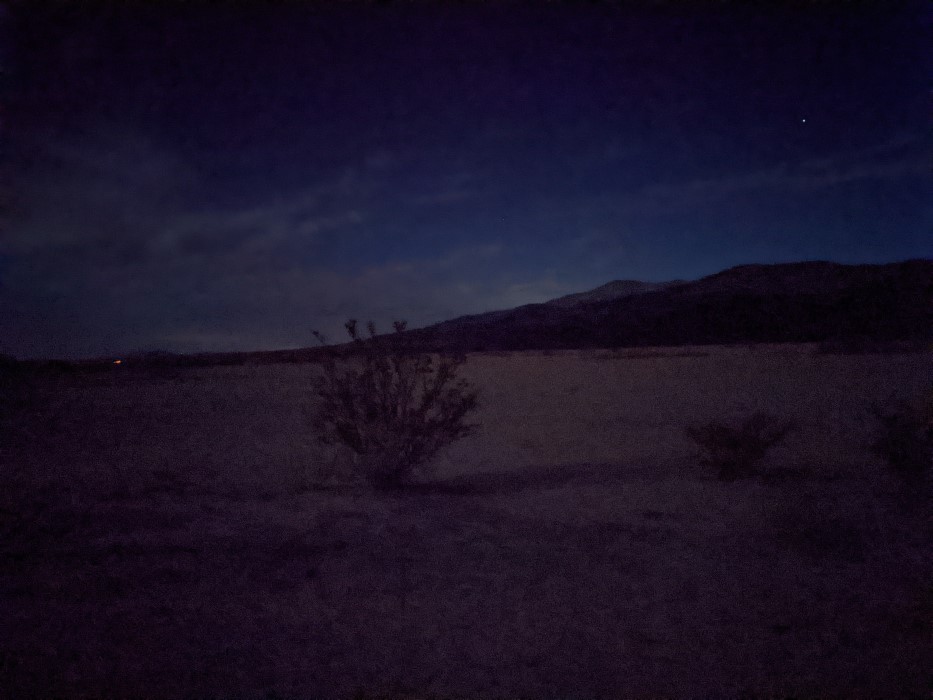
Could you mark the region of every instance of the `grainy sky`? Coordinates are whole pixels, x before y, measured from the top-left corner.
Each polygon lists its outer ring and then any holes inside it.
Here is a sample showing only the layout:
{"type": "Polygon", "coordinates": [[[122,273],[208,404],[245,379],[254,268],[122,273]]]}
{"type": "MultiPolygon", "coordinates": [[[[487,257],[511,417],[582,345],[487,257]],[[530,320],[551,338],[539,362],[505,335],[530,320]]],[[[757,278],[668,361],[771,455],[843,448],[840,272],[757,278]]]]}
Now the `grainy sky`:
{"type": "Polygon", "coordinates": [[[346,317],[373,318],[385,328],[397,317],[419,326],[459,315],[541,301],[617,279],[662,280],[699,277],[736,264],[826,259],[842,262],[884,262],[933,255],[933,15],[928,2],[533,2],[236,2],[49,2],[19,0],[3,9],[2,216],[0,242],[0,351],[23,357],[77,357],[143,351],[251,350],[307,346],[315,327],[336,338],[346,317]]]}

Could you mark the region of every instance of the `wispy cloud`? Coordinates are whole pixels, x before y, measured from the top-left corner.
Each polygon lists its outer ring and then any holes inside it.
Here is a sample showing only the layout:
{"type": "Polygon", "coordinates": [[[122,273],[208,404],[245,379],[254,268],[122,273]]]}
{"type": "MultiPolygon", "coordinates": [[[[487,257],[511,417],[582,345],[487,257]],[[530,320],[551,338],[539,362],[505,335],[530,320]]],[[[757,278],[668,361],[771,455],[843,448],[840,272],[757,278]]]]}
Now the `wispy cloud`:
{"type": "Polygon", "coordinates": [[[20,174],[18,181],[18,215],[12,220],[0,244],[0,250],[12,254],[26,254],[81,246],[120,245],[147,240],[173,213],[185,207],[189,193],[198,187],[199,177],[196,168],[160,143],[138,132],[109,126],[73,142],[51,141],[43,144],[37,157],[38,165],[20,174]]]}
{"type": "Polygon", "coordinates": [[[274,196],[256,196],[229,207],[213,206],[199,168],[165,144],[138,131],[109,126],[68,143],[53,141],[43,145],[39,164],[21,177],[21,215],[11,221],[0,240],[0,254],[4,259],[0,327],[4,347],[19,344],[19,352],[93,354],[105,350],[104,343],[133,348],[179,346],[181,334],[188,338],[183,349],[219,349],[270,336],[274,344],[288,338],[288,326],[310,311],[315,295],[343,286],[296,252],[323,236],[345,237],[366,220],[366,211],[345,195],[361,183],[358,169],[348,168],[341,177],[311,183],[305,188],[274,196]],[[32,318],[28,345],[15,329],[24,329],[27,316],[32,318]],[[317,273],[318,281],[307,283],[317,273]]]}
{"type": "Polygon", "coordinates": [[[415,204],[420,205],[444,205],[463,202],[471,199],[477,196],[477,191],[460,187],[438,191],[427,194],[413,196],[411,201],[415,204]]]}
{"type": "Polygon", "coordinates": [[[843,153],[828,157],[810,159],[795,164],[783,163],[773,167],[709,178],[652,185],[631,194],[631,200],[643,206],[664,207],[704,202],[745,192],[760,190],[795,191],[815,191],[864,180],[889,180],[906,177],[933,176],[933,147],[918,144],[916,139],[895,139],[888,142],[853,152],[843,153]]]}
{"type": "Polygon", "coordinates": [[[349,229],[366,220],[364,210],[343,204],[335,194],[344,191],[353,175],[311,184],[300,190],[220,208],[209,204],[209,184],[200,176],[198,167],[181,156],[170,147],[136,131],[107,128],[71,143],[49,142],[41,155],[42,167],[22,177],[21,216],[11,221],[0,243],[0,251],[35,269],[49,270],[58,266],[63,278],[79,277],[91,272],[131,270],[137,274],[152,266],[183,266],[187,260],[211,259],[213,265],[269,255],[298,241],[310,241],[323,232],[349,229]]]}
{"type": "Polygon", "coordinates": [[[432,181],[429,185],[416,188],[408,201],[417,206],[442,206],[460,203],[480,197],[487,187],[479,183],[476,178],[476,173],[468,169],[463,169],[462,164],[458,164],[453,169],[440,175],[437,181],[432,181]]]}
{"type": "Polygon", "coordinates": [[[183,256],[202,256],[261,255],[269,253],[286,244],[293,244],[297,240],[310,241],[321,232],[338,229],[349,229],[365,221],[365,214],[357,208],[336,212],[322,206],[322,188],[314,188],[307,192],[298,194],[289,199],[235,209],[203,209],[181,214],[169,223],[151,241],[152,250],[164,255],[183,256]]]}
{"type": "MultiPolygon", "coordinates": [[[[367,196],[393,161],[387,156],[344,169],[342,176],[270,197],[256,196],[232,206],[207,205],[198,194],[207,185],[198,178],[198,169],[165,146],[134,132],[100,136],[66,146],[50,144],[46,159],[59,164],[56,172],[47,166],[28,182],[32,215],[17,222],[0,251],[9,256],[11,272],[6,274],[0,331],[9,349],[32,355],[90,355],[138,350],[213,351],[281,348],[312,344],[311,327],[339,338],[343,322],[350,316],[375,319],[384,325],[400,317],[418,325],[437,321],[484,303],[481,296],[470,296],[490,267],[501,261],[503,245],[493,242],[464,245],[417,258],[405,253],[384,262],[334,266],[320,256],[300,253],[310,245],[359,240],[370,221],[367,196]],[[34,318],[29,333],[16,335],[27,312],[34,318]]],[[[491,282],[484,294],[491,298],[501,293],[491,282]]]]}

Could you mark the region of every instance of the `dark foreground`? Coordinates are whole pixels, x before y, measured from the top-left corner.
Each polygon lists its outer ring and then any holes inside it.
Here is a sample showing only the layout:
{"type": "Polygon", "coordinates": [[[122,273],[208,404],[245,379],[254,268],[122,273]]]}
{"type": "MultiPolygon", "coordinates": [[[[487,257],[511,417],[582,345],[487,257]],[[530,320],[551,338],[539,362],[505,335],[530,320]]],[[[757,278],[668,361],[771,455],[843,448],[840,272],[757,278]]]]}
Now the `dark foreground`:
{"type": "Polygon", "coordinates": [[[933,525],[929,499],[907,498],[881,464],[864,454],[858,406],[896,386],[926,386],[931,358],[831,358],[762,350],[676,357],[606,358],[472,358],[468,367],[485,398],[482,433],[458,448],[436,481],[405,493],[375,494],[353,489],[309,490],[296,480],[272,481],[303,448],[298,411],[272,409],[297,403],[306,386],[295,368],[112,381],[63,379],[41,387],[6,433],[0,550],[0,697],[27,698],[636,697],[929,697],[933,686],[933,525]],[[752,409],[752,399],[785,416],[792,408],[802,431],[751,480],[723,484],[699,467],[683,440],[682,424],[725,405],[735,396],[752,409]],[[597,454],[615,452],[617,460],[569,459],[576,451],[597,454]],[[507,472],[482,466],[517,464],[507,472]]]}
{"type": "Polygon", "coordinates": [[[551,475],[539,486],[529,478],[423,490],[409,495],[309,494],[271,500],[178,490],[83,504],[39,506],[35,521],[18,524],[3,540],[4,636],[0,671],[5,697],[346,697],[351,695],[508,697],[707,696],[928,696],[933,604],[929,562],[930,520],[915,508],[909,512],[851,482],[802,483],[792,477],[769,484],[730,484],[653,477],[606,468],[551,475]]]}

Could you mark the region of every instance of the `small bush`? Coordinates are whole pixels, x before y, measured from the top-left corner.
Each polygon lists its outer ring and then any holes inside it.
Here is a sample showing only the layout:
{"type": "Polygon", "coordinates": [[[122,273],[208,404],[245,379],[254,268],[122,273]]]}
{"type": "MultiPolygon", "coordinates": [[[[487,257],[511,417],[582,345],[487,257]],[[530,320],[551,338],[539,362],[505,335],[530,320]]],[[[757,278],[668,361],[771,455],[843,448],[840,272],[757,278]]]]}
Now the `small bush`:
{"type": "Polygon", "coordinates": [[[894,472],[906,482],[912,483],[925,480],[933,469],[933,389],[925,398],[916,402],[901,401],[888,408],[873,406],[872,411],[877,422],[875,439],[871,446],[872,450],[886,461],[894,472]]]}
{"type": "MultiPolygon", "coordinates": [[[[468,384],[457,376],[463,357],[435,357],[406,348],[404,322],[395,322],[393,336],[378,336],[373,322],[368,323],[368,338],[361,337],[356,321],[351,319],[345,325],[352,342],[348,352],[339,354],[333,350],[325,355],[322,375],[315,387],[320,402],[312,421],[323,444],[346,446],[357,456],[356,462],[362,476],[378,488],[398,487],[407,481],[445,446],[472,433],[476,426],[466,423],[466,417],[476,409],[476,395],[468,384]]],[[[315,336],[325,345],[323,336],[315,331],[315,336]]]]}
{"type": "Polygon", "coordinates": [[[793,423],[780,421],[777,417],[763,412],[756,412],[737,425],[729,425],[713,422],[703,425],[691,426],[686,429],[686,433],[701,449],[701,465],[718,468],[718,479],[729,481],[754,475],[758,464],[770,449],[780,443],[795,427],[793,423]]]}

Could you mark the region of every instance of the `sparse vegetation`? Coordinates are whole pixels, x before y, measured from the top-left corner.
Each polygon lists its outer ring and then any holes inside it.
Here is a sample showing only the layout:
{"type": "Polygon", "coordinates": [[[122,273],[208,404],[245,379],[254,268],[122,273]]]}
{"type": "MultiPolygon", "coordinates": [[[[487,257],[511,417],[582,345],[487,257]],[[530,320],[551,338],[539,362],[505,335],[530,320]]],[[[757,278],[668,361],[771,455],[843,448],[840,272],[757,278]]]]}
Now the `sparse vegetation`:
{"type": "Polygon", "coordinates": [[[871,446],[873,451],[885,460],[896,474],[908,484],[914,485],[928,477],[933,468],[933,388],[918,401],[911,402],[902,400],[887,409],[875,404],[871,409],[877,422],[876,436],[871,446]]]}
{"type": "MultiPolygon", "coordinates": [[[[177,368],[178,381],[163,381],[163,370],[51,373],[21,362],[12,398],[13,440],[1,455],[0,551],[7,634],[0,636],[0,676],[5,697],[263,697],[269,687],[294,698],[350,698],[358,687],[391,697],[692,696],[725,697],[873,696],[929,694],[929,621],[933,607],[927,509],[889,507],[892,476],[884,466],[852,474],[866,451],[866,407],[896,387],[913,397],[933,368],[933,356],[820,356],[805,347],[761,348],[754,356],[734,348],[705,348],[706,356],[597,359],[599,350],[471,357],[461,370],[485,399],[469,417],[483,432],[451,453],[450,472],[391,497],[354,488],[307,492],[301,465],[318,468],[320,449],[300,407],[309,402],[320,362],[177,368]],[[769,453],[760,470],[768,482],[746,489],[713,481],[675,440],[691,422],[742,423],[741,396],[758,396],[761,409],[812,428],[769,453]]],[[[354,343],[300,351],[362,372],[366,360],[354,343]]],[[[351,449],[338,443],[332,468],[349,475],[351,449]]],[[[396,335],[380,338],[392,350],[396,335]]]]}
{"type": "Polygon", "coordinates": [[[770,449],[782,442],[789,433],[796,429],[792,422],[782,421],[774,415],[760,411],[751,415],[737,425],[730,425],[714,422],[686,427],[686,433],[701,448],[701,464],[717,468],[719,480],[730,481],[755,475],[757,466],[770,449]]]}
{"type": "MultiPolygon", "coordinates": [[[[405,322],[395,321],[395,334],[388,337],[378,335],[372,321],[368,325],[368,338],[359,333],[355,319],[344,324],[352,342],[350,353],[339,355],[334,351],[325,356],[322,375],[315,388],[320,401],[312,421],[320,440],[326,444],[340,444],[353,451],[361,476],[378,488],[398,487],[407,481],[445,446],[470,434],[476,427],[467,423],[467,416],[476,409],[476,395],[467,382],[457,376],[463,357],[437,357],[407,349],[404,336],[405,322]]],[[[325,345],[324,337],[315,331],[315,336],[325,345]]]]}

